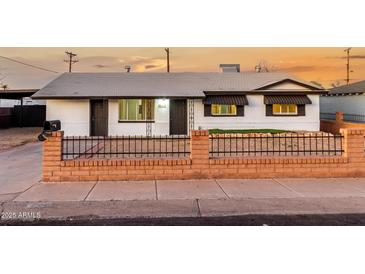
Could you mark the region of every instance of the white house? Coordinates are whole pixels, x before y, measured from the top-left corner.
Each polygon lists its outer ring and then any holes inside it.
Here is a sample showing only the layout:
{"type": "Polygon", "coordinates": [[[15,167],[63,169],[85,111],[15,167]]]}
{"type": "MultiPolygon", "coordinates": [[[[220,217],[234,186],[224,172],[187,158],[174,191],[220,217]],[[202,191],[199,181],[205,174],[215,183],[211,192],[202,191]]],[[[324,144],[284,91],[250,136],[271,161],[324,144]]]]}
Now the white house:
{"type": "Polygon", "coordinates": [[[329,90],[328,94],[324,94],[320,99],[321,114],[322,118],[327,119],[334,118],[336,112],[343,112],[345,120],[354,121],[360,121],[365,122],[365,80],[358,82],[352,84],[336,87],[329,90]]]}
{"type": "Polygon", "coordinates": [[[284,73],[252,73],[224,72],[222,73],[66,73],[51,82],[31,97],[35,99],[44,99],[47,103],[47,120],[59,120],[66,135],[98,136],[117,135],[160,135],[187,134],[192,129],[275,129],[319,131],[319,95],[325,92],[322,88],[312,83],[306,82],[284,73]]]}

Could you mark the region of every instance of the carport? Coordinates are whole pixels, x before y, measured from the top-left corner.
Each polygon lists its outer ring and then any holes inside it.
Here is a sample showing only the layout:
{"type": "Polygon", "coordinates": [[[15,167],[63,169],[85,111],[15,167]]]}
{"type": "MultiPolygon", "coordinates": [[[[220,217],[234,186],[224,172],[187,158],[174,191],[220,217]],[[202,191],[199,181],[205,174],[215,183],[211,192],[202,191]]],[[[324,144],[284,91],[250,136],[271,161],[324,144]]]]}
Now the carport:
{"type": "MultiPolygon", "coordinates": [[[[23,127],[24,116],[24,112],[23,99],[26,97],[31,97],[34,93],[38,91],[40,89],[8,89],[6,90],[1,90],[0,93],[0,99],[4,99],[19,100],[20,102],[20,113],[19,117],[20,117],[18,126],[23,127]]],[[[0,128],[1,128],[3,124],[9,123],[9,121],[7,122],[5,121],[11,119],[11,114],[9,110],[5,110],[0,108],[0,128]]]]}

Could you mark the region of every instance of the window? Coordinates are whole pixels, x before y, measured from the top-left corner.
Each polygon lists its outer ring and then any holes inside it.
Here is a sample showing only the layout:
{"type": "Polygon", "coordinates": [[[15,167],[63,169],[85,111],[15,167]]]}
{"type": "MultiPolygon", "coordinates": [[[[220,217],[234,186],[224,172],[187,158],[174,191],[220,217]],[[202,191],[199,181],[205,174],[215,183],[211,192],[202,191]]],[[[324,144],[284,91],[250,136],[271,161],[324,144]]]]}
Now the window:
{"type": "Polygon", "coordinates": [[[212,104],[211,107],[211,114],[214,115],[220,116],[221,115],[233,116],[237,115],[237,109],[236,105],[226,105],[212,104]]]}
{"type": "Polygon", "coordinates": [[[297,105],[295,104],[273,104],[273,114],[276,115],[297,115],[298,113],[297,105]]]}
{"type": "Polygon", "coordinates": [[[153,121],[154,119],[154,100],[152,99],[121,99],[123,100],[119,100],[119,120],[122,121],[153,121]]]}

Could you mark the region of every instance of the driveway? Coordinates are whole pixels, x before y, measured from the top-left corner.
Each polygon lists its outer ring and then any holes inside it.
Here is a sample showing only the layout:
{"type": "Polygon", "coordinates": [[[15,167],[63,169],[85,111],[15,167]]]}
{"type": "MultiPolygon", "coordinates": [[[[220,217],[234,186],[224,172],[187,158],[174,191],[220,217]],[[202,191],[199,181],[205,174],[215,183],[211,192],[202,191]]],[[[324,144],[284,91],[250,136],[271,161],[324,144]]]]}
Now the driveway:
{"type": "Polygon", "coordinates": [[[41,176],[41,155],[42,143],[30,143],[25,145],[17,147],[13,149],[2,152],[0,152],[0,200],[7,200],[13,196],[28,189],[33,185],[39,183],[41,176]]]}

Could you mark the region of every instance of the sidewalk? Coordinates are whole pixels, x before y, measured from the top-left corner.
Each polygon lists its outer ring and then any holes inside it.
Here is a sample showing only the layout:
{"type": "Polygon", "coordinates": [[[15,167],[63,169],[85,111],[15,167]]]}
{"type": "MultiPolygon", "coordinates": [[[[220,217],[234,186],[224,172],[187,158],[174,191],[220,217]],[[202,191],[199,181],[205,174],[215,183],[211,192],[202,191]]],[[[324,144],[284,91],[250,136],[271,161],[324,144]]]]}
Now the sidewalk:
{"type": "Polygon", "coordinates": [[[173,181],[105,182],[96,182],[35,184],[25,191],[17,193],[0,195],[0,211],[3,215],[11,213],[37,214],[41,219],[55,219],[86,218],[90,219],[101,218],[131,218],[146,217],[150,218],[171,217],[205,217],[262,214],[340,214],[365,213],[365,178],[348,178],[340,179],[328,178],[314,179],[275,179],[203,180],[173,181]]]}

